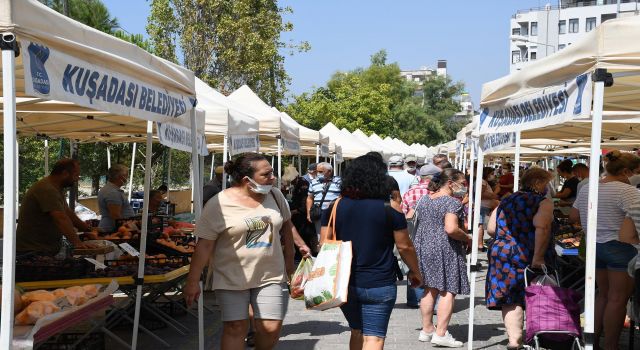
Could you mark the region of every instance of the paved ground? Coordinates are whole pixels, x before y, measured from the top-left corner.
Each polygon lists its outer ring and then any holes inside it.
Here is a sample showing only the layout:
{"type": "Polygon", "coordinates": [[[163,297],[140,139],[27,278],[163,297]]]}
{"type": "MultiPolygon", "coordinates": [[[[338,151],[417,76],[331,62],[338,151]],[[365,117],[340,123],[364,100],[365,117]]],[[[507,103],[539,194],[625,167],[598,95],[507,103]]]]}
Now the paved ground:
{"type": "MultiPolygon", "coordinates": [[[[339,309],[320,312],[305,310],[303,302],[291,300],[280,340],[276,350],[339,350],[348,349],[349,328],[339,309]]],[[[432,349],[431,345],[417,341],[420,324],[419,310],[406,308],[406,287],[401,284],[398,288],[398,299],[391,317],[385,349],[432,349]]],[[[474,349],[504,349],[506,345],[506,337],[499,312],[486,310],[483,304],[485,270],[477,275],[476,293],[474,349]]],[[[177,320],[191,330],[189,334],[183,335],[168,327],[154,330],[154,333],[167,341],[171,349],[198,350],[197,324],[196,319],[190,316],[177,317],[177,320]]],[[[206,293],[205,304],[214,312],[205,312],[205,329],[206,349],[219,349],[221,330],[220,314],[215,302],[215,298],[212,293],[206,293]]],[[[469,298],[458,296],[449,331],[459,340],[467,342],[468,309],[469,298]]],[[[158,350],[166,348],[146,334],[141,333],[138,349],[158,350]]],[[[128,342],[131,337],[131,327],[118,329],[116,333],[128,342]]],[[[123,348],[107,338],[106,348],[116,350],[123,348]]],[[[621,349],[626,349],[628,334],[625,330],[621,338],[621,349]]],[[[487,262],[481,259],[481,261],[485,267],[487,262]]],[[[640,340],[637,336],[636,344],[640,344],[640,340]]]]}
{"type": "MultiPolygon", "coordinates": [[[[310,311],[305,310],[303,302],[294,300],[289,306],[288,312],[278,350],[327,350],[348,349],[349,327],[339,309],[322,312],[310,311]]],[[[400,284],[398,288],[398,298],[390,321],[385,349],[432,349],[431,345],[417,341],[419,331],[421,327],[419,310],[406,307],[406,285],[400,284]]],[[[484,306],[478,304],[475,308],[475,333],[474,349],[494,349],[502,347],[506,344],[504,330],[499,312],[488,311],[484,306]]],[[[468,297],[457,297],[454,312],[451,323],[450,331],[455,338],[466,342],[468,329],[468,311],[469,301],[468,297]]],[[[483,301],[479,296],[484,296],[484,272],[478,274],[476,286],[476,303],[483,301]]]]}

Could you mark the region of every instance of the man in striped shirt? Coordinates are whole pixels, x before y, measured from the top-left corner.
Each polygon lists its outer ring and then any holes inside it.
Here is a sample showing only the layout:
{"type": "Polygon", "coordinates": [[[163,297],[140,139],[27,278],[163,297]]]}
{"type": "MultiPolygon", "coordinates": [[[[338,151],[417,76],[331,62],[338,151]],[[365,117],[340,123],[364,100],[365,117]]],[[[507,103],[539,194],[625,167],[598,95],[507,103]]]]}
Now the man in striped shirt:
{"type": "Polygon", "coordinates": [[[408,215],[410,210],[414,209],[418,202],[423,196],[428,194],[427,188],[430,181],[433,176],[441,172],[442,170],[436,166],[432,164],[428,164],[421,167],[418,173],[420,177],[419,183],[412,186],[404,195],[402,199],[402,209],[405,215],[412,217],[412,215],[408,215]]]}
{"type": "Polygon", "coordinates": [[[315,179],[313,179],[310,185],[306,204],[308,221],[314,223],[317,235],[320,235],[320,226],[321,228],[320,218],[313,220],[310,215],[312,205],[316,204],[320,206],[323,211],[328,210],[331,202],[338,198],[341,192],[341,178],[333,175],[333,169],[332,165],[326,162],[316,164],[317,174],[315,179]]]}

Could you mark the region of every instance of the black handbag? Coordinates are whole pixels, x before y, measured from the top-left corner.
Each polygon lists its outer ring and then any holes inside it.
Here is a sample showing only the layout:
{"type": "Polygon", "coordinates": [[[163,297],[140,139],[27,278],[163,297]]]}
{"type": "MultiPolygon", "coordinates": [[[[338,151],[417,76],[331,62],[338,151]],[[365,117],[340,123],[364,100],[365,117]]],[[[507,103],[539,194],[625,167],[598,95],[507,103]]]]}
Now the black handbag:
{"type": "Polygon", "coordinates": [[[324,187],[323,194],[320,203],[313,203],[310,209],[309,214],[310,217],[312,221],[316,221],[320,219],[322,215],[322,205],[325,199],[327,193],[330,186],[330,183],[326,183],[324,187]]]}

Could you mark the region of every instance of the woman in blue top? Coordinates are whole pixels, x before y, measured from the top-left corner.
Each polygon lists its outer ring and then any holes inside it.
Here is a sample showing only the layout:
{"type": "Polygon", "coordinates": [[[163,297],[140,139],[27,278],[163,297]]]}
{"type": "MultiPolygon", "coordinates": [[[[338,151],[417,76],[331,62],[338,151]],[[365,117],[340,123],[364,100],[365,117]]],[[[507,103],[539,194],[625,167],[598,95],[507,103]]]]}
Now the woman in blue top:
{"type": "MultiPolygon", "coordinates": [[[[351,241],[353,254],[348,302],[341,309],[351,328],[350,349],[383,349],[390,315],[396,301],[396,259],[393,253],[395,245],[404,261],[410,269],[408,277],[414,287],[422,285],[422,279],[419,273],[416,253],[408,235],[406,221],[403,214],[389,206],[390,191],[386,187],[386,165],[376,157],[368,155],[355,158],[345,170],[342,180],[342,198],[336,210],[336,239],[346,241],[351,241]]],[[[322,217],[321,243],[326,240],[330,209],[322,217]]]]}

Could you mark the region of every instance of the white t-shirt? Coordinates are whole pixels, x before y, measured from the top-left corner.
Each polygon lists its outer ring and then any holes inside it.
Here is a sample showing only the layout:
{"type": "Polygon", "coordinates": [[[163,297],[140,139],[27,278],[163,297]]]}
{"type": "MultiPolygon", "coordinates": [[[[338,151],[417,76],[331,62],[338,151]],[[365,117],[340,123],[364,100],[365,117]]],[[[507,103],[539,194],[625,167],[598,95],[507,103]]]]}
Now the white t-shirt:
{"type": "MultiPolygon", "coordinates": [[[[640,191],[628,184],[616,181],[599,184],[597,228],[597,233],[596,242],[601,243],[605,243],[609,241],[618,240],[622,223],[627,216],[632,218],[638,231],[640,232],[640,191]]],[[[586,230],[588,218],[587,214],[589,185],[587,184],[581,188],[575,201],[573,207],[579,210],[582,227],[586,230]]]]}
{"type": "Polygon", "coordinates": [[[201,238],[217,241],[213,256],[213,289],[236,290],[245,290],[285,281],[284,258],[280,240],[280,230],[284,222],[290,220],[291,214],[285,198],[281,192],[274,188],[256,208],[250,208],[238,204],[229,198],[226,191],[222,191],[207,202],[196,225],[195,235],[201,238]]]}
{"type": "Polygon", "coordinates": [[[410,174],[405,170],[389,170],[388,173],[391,176],[396,180],[399,186],[400,194],[402,198],[407,191],[408,191],[416,176],[410,174]]]}

